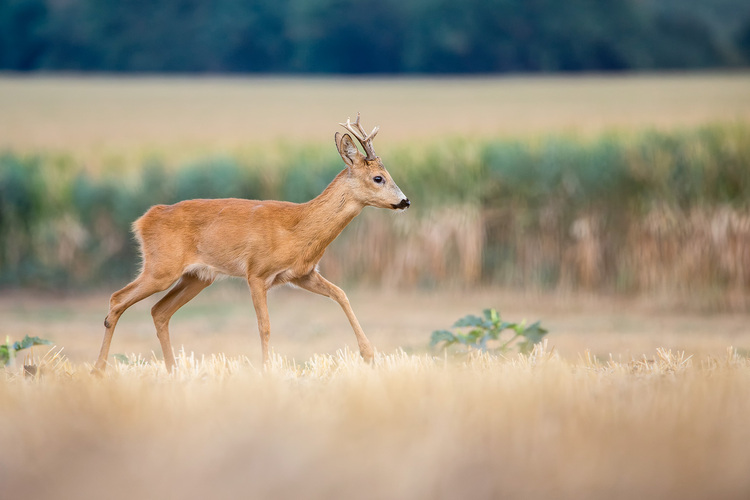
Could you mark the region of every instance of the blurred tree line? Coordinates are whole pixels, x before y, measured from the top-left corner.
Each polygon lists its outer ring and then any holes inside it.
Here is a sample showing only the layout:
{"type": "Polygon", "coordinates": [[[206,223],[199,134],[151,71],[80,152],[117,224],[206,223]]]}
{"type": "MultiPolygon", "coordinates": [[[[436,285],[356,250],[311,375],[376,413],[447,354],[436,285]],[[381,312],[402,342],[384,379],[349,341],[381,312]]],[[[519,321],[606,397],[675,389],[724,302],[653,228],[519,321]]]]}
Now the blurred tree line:
{"type": "Polygon", "coordinates": [[[0,69],[28,71],[39,70],[134,72],[264,72],[287,73],[446,73],[592,71],[640,69],[677,69],[743,66],[750,64],[750,2],[743,0],[461,0],[212,0],[0,0],[0,69]]]}

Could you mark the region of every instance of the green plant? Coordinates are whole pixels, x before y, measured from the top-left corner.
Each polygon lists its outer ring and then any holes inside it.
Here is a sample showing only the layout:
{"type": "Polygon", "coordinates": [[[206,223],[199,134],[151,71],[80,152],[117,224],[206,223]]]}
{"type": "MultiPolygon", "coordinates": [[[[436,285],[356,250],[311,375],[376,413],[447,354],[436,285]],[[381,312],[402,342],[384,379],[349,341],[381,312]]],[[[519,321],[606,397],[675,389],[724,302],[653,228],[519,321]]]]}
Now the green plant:
{"type": "Polygon", "coordinates": [[[15,358],[17,352],[24,349],[37,345],[50,345],[54,343],[49,340],[40,338],[36,336],[34,337],[30,337],[26,335],[23,340],[10,343],[10,337],[6,337],[6,340],[5,344],[0,344],[0,364],[7,365],[15,358]]]}
{"type": "Polygon", "coordinates": [[[148,364],[147,361],[139,357],[134,357],[133,361],[127,355],[120,353],[116,353],[111,356],[119,363],[129,366],[134,366],[139,365],[144,366],[148,364]]]}
{"type": "Polygon", "coordinates": [[[496,309],[485,309],[482,316],[468,315],[456,321],[452,327],[460,329],[455,332],[448,330],[437,330],[432,333],[430,344],[433,348],[442,342],[442,349],[455,344],[460,344],[472,349],[478,349],[485,352],[489,351],[506,352],[514,345],[523,353],[529,353],[535,344],[539,343],[548,332],[546,329],[542,328],[539,321],[527,326],[525,320],[518,323],[504,322],[496,309]],[[512,335],[503,337],[504,331],[508,331],[512,335]]]}

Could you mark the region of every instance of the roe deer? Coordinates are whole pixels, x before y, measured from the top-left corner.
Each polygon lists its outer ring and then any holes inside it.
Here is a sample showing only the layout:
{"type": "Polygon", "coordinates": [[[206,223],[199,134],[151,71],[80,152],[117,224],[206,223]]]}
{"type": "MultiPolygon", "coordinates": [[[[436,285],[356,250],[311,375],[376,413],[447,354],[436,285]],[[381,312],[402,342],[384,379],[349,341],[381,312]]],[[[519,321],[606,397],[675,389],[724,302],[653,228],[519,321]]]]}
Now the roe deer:
{"type": "Polygon", "coordinates": [[[158,205],[151,208],[132,225],[140,247],[143,261],[141,273],[135,280],[111,296],[109,311],[104,321],[105,333],[95,371],[103,371],[106,367],[109,348],[118,319],[127,308],[146,297],[175,285],[151,310],[167,370],[171,371],[176,364],[169,337],[168,323],[173,314],[221,275],[243,277],[247,280],[257,317],[264,365],[269,361],[270,322],[267,307],[267,292],[273,286],[288,283],[333,299],[340,304],[354,331],[362,357],[370,362],[375,354],[357,319],[344,292],[318,273],[318,264],[327,247],[366,205],[403,211],[411,205],[374,152],[371,141],[379,130],[377,126],[368,136],[360,124],[358,113],[356,122],[340,124],[361,143],[366,155],[360,153],[349,134],[335,133],[336,146],[346,166],[319,196],[306,203],[236,199],[200,199],[183,201],[170,206],[158,205]]]}

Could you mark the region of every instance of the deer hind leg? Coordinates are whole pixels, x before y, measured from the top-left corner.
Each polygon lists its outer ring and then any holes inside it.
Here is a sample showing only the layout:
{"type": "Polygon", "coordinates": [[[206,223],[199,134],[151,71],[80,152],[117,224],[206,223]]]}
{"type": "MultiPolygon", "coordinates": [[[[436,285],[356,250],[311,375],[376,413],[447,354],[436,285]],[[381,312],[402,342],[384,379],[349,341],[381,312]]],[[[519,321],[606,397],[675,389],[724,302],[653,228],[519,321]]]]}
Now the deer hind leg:
{"type": "Polygon", "coordinates": [[[132,305],[153,294],[167,289],[177,279],[169,276],[155,277],[151,275],[144,270],[135,280],[111,296],[109,311],[104,321],[105,331],[104,338],[101,346],[100,353],[94,368],[94,372],[102,372],[106,369],[108,353],[116,325],[122,313],[132,305]]]}
{"type": "Polygon", "coordinates": [[[204,280],[194,275],[187,274],[182,276],[173,288],[160,300],[154,305],[151,311],[154,322],[156,328],[157,336],[160,342],[167,371],[170,372],[175,368],[175,360],[170,340],[168,327],[170,319],[177,310],[194,298],[204,289],[210,285],[213,281],[204,280]]]}
{"type": "Polygon", "coordinates": [[[365,361],[372,362],[374,355],[374,350],[370,342],[365,335],[352,309],[348,299],[344,291],[340,288],[327,280],[315,270],[313,273],[293,281],[294,284],[304,289],[330,298],[339,303],[347,317],[354,331],[357,340],[361,355],[365,361]]]}

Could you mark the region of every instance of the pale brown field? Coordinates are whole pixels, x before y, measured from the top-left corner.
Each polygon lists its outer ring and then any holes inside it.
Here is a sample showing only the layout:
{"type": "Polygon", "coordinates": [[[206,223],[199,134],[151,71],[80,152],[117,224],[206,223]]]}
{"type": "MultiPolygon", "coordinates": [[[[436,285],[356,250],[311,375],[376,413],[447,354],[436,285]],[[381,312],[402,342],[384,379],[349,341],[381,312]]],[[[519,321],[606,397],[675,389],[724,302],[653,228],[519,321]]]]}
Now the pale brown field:
{"type": "MultiPolygon", "coordinates": [[[[495,291],[449,294],[352,292],[352,302],[379,353],[375,367],[366,366],[351,349],[353,338],[336,304],[295,290],[281,290],[270,299],[276,356],[269,372],[258,370],[259,349],[248,299],[230,285],[221,285],[177,314],[172,331],[176,345],[184,344],[177,373],[170,376],[148,352],[157,348],[146,303],[124,314],[112,348],[146,364],[128,366],[115,363],[102,380],[88,374],[97,349],[105,296],[48,300],[28,297],[5,297],[0,301],[5,334],[44,334],[65,348],[60,356],[48,355],[40,362],[43,372],[37,379],[24,378],[18,366],[0,376],[0,480],[7,498],[208,498],[633,498],[746,498],[750,492],[747,418],[750,414],[750,361],[728,345],[750,346],[747,316],[728,315],[709,318],[655,311],[653,305],[594,297],[524,296],[495,291]],[[459,358],[426,351],[430,329],[447,326],[457,316],[492,304],[501,308],[509,319],[541,319],[551,330],[546,347],[529,356],[459,358]]],[[[47,350],[36,348],[37,359],[47,350]]]]}
{"type": "Polygon", "coordinates": [[[750,119],[750,73],[709,74],[655,74],[615,76],[399,79],[191,78],[26,77],[4,76],[0,78],[0,147],[24,151],[59,151],[90,156],[132,154],[134,150],[189,155],[203,150],[234,149],[262,146],[279,140],[324,143],[332,140],[332,126],[360,110],[367,124],[379,124],[383,130],[378,139],[381,148],[411,140],[447,136],[521,136],[566,132],[587,134],[647,127],[668,128],[750,119]]]}
{"type": "MultiPolygon", "coordinates": [[[[669,305],[599,297],[525,294],[494,290],[461,293],[431,292],[354,291],[349,295],[364,327],[379,352],[374,368],[358,359],[354,337],[336,303],[295,290],[282,288],[271,296],[272,341],[276,354],[271,371],[259,370],[259,342],[247,291],[222,282],[176,314],[172,329],[175,346],[183,345],[177,374],[169,375],[151,352],[159,349],[148,312],[152,299],[131,308],[119,323],[112,350],[146,363],[129,366],[114,363],[103,380],[88,375],[100,341],[106,296],[58,298],[5,295],[0,301],[4,335],[45,335],[59,346],[39,362],[43,374],[37,379],[23,378],[20,364],[0,376],[0,480],[9,498],[171,497],[176,498],[633,498],[745,498],[750,494],[748,432],[750,376],[748,315],[702,316],[671,309],[669,305]],[[447,327],[458,317],[491,306],[499,307],[508,319],[540,319],[550,330],[547,346],[531,356],[452,357],[426,348],[431,329],[447,327]]],[[[38,360],[48,349],[34,348],[38,360]]]]}
{"type": "MultiPolygon", "coordinates": [[[[439,291],[370,290],[345,287],[355,311],[371,341],[381,352],[392,352],[398,349],[417,354],[426,353],[432,330],[447,328],[458,318],[470,313],[479,315],[484,308],[495,307],[509,320],[540,320],[550,331],[550,342],[564,359],[575,361],[585,349],[602,359],[608,359],[610,354],[620,361],[652,354],[660,347],[699,356],[723,356],[730,346],[750,353],[750,316],[746,313],[724,313],[706,314],[681,308],[681,303],[655,299],[653,295],[644,298],[600,297],[592,295],[571,295],[553,291],[541,293],[494,289],[439,291]]],[[[103,332],[103,319],[107,311],[108,295],[100,294],[59,298],[19,292],[0,297],[0,335],[19,339],[28,334],[51,339],[61,347],[72,363],[92,362],[96,357],[103,332]]],[[[221,353],[234,357],[245,356],[256,366],[260,362],[260,344],[254,312],[247,287],[237,279],[215,284],[175,314],[171,324],[173,344],[199,356],[221,353]]],[[[333,354],[344,347],[356,352],[357,344],[347,320],[337,303],[303,291],[286,287],[270,291],[269,301],[272,329],[271,344],[279,355],[303,362],[316,354],[333,354]]],[[[149,309],[163,294],[157,294],[130,308],[118,324],[111,352],[140,355],[150,359],[153,351],[161,356],[149,309]]]]}

